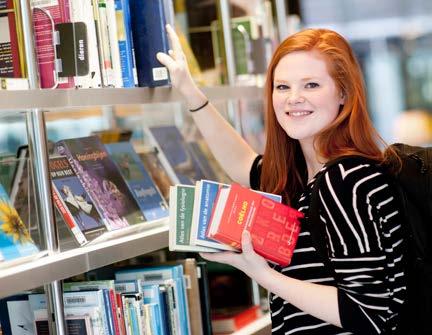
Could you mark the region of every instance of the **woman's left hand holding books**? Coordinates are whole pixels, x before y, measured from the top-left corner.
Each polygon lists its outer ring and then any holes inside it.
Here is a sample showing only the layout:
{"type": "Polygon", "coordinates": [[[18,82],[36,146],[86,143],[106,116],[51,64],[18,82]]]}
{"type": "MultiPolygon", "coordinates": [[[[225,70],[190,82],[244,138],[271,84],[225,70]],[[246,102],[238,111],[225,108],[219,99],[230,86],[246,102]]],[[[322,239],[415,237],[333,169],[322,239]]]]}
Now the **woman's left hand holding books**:
{"type": "Polygon", "coordinates": [[[261,256],[256,253],[253,248],[252,241],[249,231],[243,231],[242,236],[242,252],[240,253],[228,251],[213,253],[199,253],[203,258],[209,261],[224,263],[232,266],[242,271],[254,280],[258,275],[262,275],[266,270],[270,269],[268,262],[261,256]]]}

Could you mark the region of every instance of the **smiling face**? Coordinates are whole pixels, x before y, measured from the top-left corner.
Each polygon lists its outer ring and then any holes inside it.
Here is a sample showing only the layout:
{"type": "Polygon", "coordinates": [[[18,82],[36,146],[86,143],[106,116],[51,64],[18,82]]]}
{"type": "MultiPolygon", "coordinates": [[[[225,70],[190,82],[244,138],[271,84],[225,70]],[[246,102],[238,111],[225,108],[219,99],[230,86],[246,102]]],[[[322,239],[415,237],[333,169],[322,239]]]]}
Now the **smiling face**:
{"type": "Polygon", "coordinates": [[[312,51],[297,51],[288,54],[281,58],[274,71],[273,90],[272,96],[273,106],[278,122],[290,138],[299,140],[301,144],[312,143],[316,135],[335,120],[339,112],[340,105],[344,103],[344,99],[335,82],[328,72],[327,65],[323,57],[316,52],[312,51]]]}

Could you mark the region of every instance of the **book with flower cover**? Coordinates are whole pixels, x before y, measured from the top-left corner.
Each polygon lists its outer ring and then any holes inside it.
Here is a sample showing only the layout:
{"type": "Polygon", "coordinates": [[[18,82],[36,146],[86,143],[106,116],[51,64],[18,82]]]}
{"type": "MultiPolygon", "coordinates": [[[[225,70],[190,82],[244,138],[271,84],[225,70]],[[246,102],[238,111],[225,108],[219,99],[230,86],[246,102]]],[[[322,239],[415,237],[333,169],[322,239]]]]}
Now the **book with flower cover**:
{"type": "Polygon", "coordinates": [[[109,155],[106,149],[97,136],[93,136],[78,138],[66,139],[56,143],[56,150],[59,154],[67,157],[72,168],[75,172],[84,188],[90,196],[103,219],[105,224],[109,230],[114,230],[136,224],[145,221],[144,216],[116,165],[109,155]]]}
{"type": "Polygon", "coordinates": [[[34,255],[39,253],[39,249],[34,243],[26,227],[13,206],[3,186],[0,183],[0,265],[4,262],[14,260],[22,257],[34,255]]]}
{"type": "Polygon", "coordinates": [[[103,220],[91,198],[85,190],[69,163],[68,159],[64,156],[58,156],[49,158],[49,169],[51,177],[53,198],[55,206],[63,218],[67,226],[73,234],[79,244],[84,245],[105,233],[107,230],[103,220]]]}
{"type": "Polygon", "coordinates": [[[300,230],[300,224],[299,219],[303,217],[302,213],[286,205],[277,202],[269,198],[262,194],[236,184],[232,184],[230,188],[222,189],[219,192],[215,207],[213,211],[207,236],[213,239],[231,246],[237,249],[241,249],[241,236],[244,229],[250,232],[254,250],[268,260],[286,267],[290,263],[300,230]]]}

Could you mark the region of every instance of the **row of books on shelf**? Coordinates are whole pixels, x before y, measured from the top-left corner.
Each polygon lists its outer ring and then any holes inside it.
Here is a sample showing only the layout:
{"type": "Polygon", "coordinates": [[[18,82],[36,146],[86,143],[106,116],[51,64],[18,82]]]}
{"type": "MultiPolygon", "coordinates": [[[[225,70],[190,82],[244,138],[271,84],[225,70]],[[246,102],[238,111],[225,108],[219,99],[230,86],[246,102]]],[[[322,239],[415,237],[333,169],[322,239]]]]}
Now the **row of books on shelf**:
{"type": "Polygon", "coordinates": [[[281,196],[252,190],[235,183],[230,185],[208,180],[202,180],[193,185],[175,185],[170,188],[169,250],[174,251],[201,252],[236,251],[241,250],[242,231],[248,231],[251,237],[254,250],[268,260],[279,265],[286,266],[290,263],[298,236],[300,232],[300,220],[303,214],[287,205],[281,204],[281,196]]]}
{"type": "MultiPolygon", "coordinates": [[[[90,335],[174,335],[208,335],[214,333],[231,332],[262,315],[259,306],[243,306],[212,313],[210,303],[209,281],[207,275],[207,263],[188,258],[183,260],[156,266],[140,266],[121,268],[115,272],[115,280],[74,281],[63,283],[64,313],[69,334],[90,335]]],[[[45,294],[31,292],[18,294],[0,300],[0,321],[4,335],[22,334],[23,330],[36,335],[48,334],[47,302],[45,294]]]]}
{"type": "MultiPolygon", "coordinates": [[[[215,173],[207,158],[208,153],[195,142],[187,144],[176,126],[148,127],[148,134],[155,148],[138,154],[129,141],[102,143],[101,138],[106,142],[121,139],[126,139],[132,134],[115,135],[113,131],[100,132],[93,136],[62,140],[52,145],[49,163],[53,200],[58,212],[80,246],[106,239],[130,231],[122,228],[132,227],[144,222],[144,226],[159,222],[168,216],[169,186],[179,182],[193,184],[198,178],[215,177],[215,173]]],[[[30,237],[29,230],[36,229],[35,201],[32,197],[33,184],[27,146],[18,149],[18,157],[13,164],[5,159],[0,161],[0,165],[4,170],[0,182],[5,186],[0,195],[4,205],[0,207],[0,253],[4,265],[13,264],[6,261],[38,253],[38,249],[30,237]],[[15,226],[9,227],[11,221],[15,226]]]]}
{"type": "MultiPolygon", "coordinates": [[[[40,84],[40,88],[70,88],[75,87],[86,88],[109,87],[160,86],[169,84],[168,70],[156,60],[156,52],[167,52],[169,47],[165,27],[166,22],[173,25],[174,15],[172,0],[72,0],[46,1],[30,0],[36,55],[40,84]]],[[[0,46],[2,50],[0,65],[1,89],[28,89],[26,65],[24,59],[24,49],[19,0],[0,1],[0,46]]]]}

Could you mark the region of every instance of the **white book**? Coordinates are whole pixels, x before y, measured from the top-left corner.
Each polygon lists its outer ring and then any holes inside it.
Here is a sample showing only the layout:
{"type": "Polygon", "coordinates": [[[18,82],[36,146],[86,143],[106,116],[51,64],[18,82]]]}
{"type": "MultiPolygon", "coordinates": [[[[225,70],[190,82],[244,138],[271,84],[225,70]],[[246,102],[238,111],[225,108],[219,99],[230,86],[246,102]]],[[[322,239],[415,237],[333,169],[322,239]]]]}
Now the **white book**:
{"type": "Polygon", "coordinates": [[[98,46],[97,39],[95,21],[93,4],[92,1],[86,0],[72,0],[70,4],[71,10],[71,18],[72,22],[83,22],[86,24],[87,32],[88,55],[89,67],[89,74],[84,76],[77,76],[74,78],[76,86],[82,88],[97,88],[102,86],[101,72],[100,70],[98,46]]]}
{"type": "Polygon", "coordinates": [[[108,28],[108,33],[110,50],[113,70],[114,78],[114,87],[123,87],[123,81],[121,69],[120,54],[118,41],[117,34],[117,23],[116,18],[115,5],[114,0],[106,0],[106,12],[108,28]]]}

